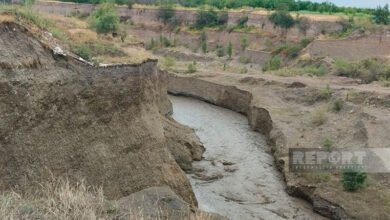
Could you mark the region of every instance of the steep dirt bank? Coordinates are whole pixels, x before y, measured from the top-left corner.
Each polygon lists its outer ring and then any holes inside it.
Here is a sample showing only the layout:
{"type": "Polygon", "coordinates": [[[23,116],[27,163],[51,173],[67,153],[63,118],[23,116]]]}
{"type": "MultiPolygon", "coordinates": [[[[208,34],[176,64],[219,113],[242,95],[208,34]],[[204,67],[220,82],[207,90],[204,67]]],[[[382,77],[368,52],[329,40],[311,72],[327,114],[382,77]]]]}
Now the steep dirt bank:
{"type": "Polygon", "coordinates": [[[381,33],[372,34],[355,38],[352,37],[344,39],[316,40],[312,42],[306,50],[311,56],[329,56],[333,58],[345,59],[353,61],[366,59],[375,57],[380,58],[385,58],[390,59],[390,32],[379,34],[381,33]]]}
{"type": "Polygon", "coordinates": [[[156,69],[157,60],[148,60],[136,65],[117,65],[104,68],[97,68],[64,53],[55,45],[40,41],[43,33],[35,26],[24,26],[12,21],[0,23],[0,176],[0,191],[13,189],[22,192],[35,190],[39,185],[52,177],[63,176],[75,183],[84,180],[88,186],[102,186],[108,199],[117,199],[152,186],[168,186],[178,195],[192,206],[197,204],[189,182],[172,155],[178,152],[185,154],[187,164],[195,158],[199,158],[203,148],[191,129],[166,118],[165,115],[172,111],[172,107],[166,96],[166,76],[156,69]],[[178,137],[178,133],[187,135],[186,141],[178,137]],[[30,30],[35,30],[33,35],[30,30]]]}
{"type": "MultiPolygon", "coordinates": [[[[390,189],[387,185],[388,177],[372,175],[372,183],[356,193],[346,193],[340,186],[340,176],[331,174],[296,174],[288,172],[288,149],[294,147],[322,147],[325,138],[331,137],[334,147],[357,148],[362,147],[388,147],[389,138],[383,133],[383,129],[390,130],[390,112],[386,107],[379,105],[363,104],[355,105],[355,99],[347,95],[343,89],[331,92],[333,98],[340,97],[344,102],[342,111],[338,113],[326,112],[326,119],[322,125],[314,125],[312,120],[317,109],[328,109],[327,101],[322,99],[319,90],[309,87],[297,88],[288,84],[265,80],[260,77],[225,74],[217,74],[199,75],[195,77],[187,76],[180,76],[171,74],[169,80],[169,93],[194,97],[247,115],[251,126],[266,136],[273,150],[277,165],[284,175],[287,183],[287,192],[292,195],[304,198],[312,203],[315,211],[333,219],[340,219],[355,218],[359,219],[376,218],[388,219],[388,207],[383,200],[383,195],[388,195],[390,189]]],[[[372,97],[381,97],[386,100],[387,95],[372,94],[372,97]]]]}

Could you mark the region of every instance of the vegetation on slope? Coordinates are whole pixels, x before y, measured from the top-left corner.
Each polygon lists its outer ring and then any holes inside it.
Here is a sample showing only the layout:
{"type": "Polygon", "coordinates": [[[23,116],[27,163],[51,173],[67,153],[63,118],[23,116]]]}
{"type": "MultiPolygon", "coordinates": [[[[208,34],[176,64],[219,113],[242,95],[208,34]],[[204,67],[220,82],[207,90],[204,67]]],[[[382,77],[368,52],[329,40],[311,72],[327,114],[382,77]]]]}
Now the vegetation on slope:
{"type": "MultiPolygon", "coordinates": [[[[347,7],[339,7],[332,3],[328,2],[319,3],[308,1],[282,0],[264,0],[260,1],[256,0],[167,0],[163,1],[159,0],[136,0],[133,2],[139,4],[154,5],[158,5],[162,2],[169,2],[173,4],[178,4],[185,7],[200,7],[208,5],[221,9],[227,8],[228,9],[236,9],[244,7],[264,8],[268,10],[283,9],[291,11],[307,11],[323,13],[336,13],[355,14],[359,13],[368,14],[372,14],[374,10],[372,9],[355,8],[347,7]]],[[[103,0],[60,0],[67,2],[72,2],[87,3],[98,4],[103,0]]],[[[115,0],[115,3],[120,4],[126,4],[126,2],[132,0],[115,0]]]]}
{"type": "Polygon", "coordinates": [[[81,20],[74,17],[66,17],[59,15],[51,15],[39,14],[32,9],[27,7],[12,7],[4,6],[0,8],[0,13],[10,13],[35,24],[44,30],[52,34],[54,38],[61,42],[65,49],[72,52],[86,60],[101,63],[117,64],[118,63],[139,63],[149,58],[153,58],[153,55],[140,48],[131,46],[141,41],[132,36],[128,36],[124,29],[124,24],[119,24],[119,18],[112,4],[103,3],[95,13],[85,20],[81,20]]]}

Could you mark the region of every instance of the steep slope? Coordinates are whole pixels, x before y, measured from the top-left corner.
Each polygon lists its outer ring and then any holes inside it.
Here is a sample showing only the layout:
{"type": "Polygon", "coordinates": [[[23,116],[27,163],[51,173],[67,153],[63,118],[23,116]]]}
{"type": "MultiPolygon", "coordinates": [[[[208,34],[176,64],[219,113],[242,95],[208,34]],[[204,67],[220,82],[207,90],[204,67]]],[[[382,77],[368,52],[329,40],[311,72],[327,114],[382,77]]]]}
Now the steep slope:
{"type": "Polygon", "coordinates": [[[29,29],[14,22],[2,22],[0,26],[0,173],[0,190],[15,189],[19,191],[32,191],[42,182],[52,177],[65,176],[72,182],[86,181],[87,185],[102,186],[108,199],[117,199],[152,186],[168,186],[177,194],[187,202],[196,206],[196,201],[189,182],[184,173],[177,164],[168,149],[162,122],[164,115],[172,110],[170,104],[164,92],[163,77],[156,69],[157,60],[148,60],[138,65],[120,65],[103,68],[94,67],[73,57],[54,53],[51,46],[40,41],[30,33],[29,29]]]}

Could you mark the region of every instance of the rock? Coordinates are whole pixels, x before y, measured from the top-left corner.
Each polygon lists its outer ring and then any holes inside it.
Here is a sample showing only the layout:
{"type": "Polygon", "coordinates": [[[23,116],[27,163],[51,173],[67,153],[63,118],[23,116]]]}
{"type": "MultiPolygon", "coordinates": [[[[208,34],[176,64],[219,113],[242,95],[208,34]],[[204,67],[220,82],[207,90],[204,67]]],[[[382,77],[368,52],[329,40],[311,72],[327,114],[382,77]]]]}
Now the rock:
{"type": "MultiPolygon", "coordinates": [[[[165,219],[183,219],[184,216],[187,216],[192,213],[193,208],[187,203],[183,200],[178,197],[172,190],[167,187],[152,187],[132,194],[126,197],[122,198],[118,201],[118,206],[121,213],[143,213],[141,214],[144,218],[165,219]]],[[[123,219],[129,219],[125,215],[123,219]]]]}
{"type": "Polygon", "coordinates": [[[167,141],[167,145],[170,151],[181,168],[185,171],[191,171],[192,167],[192,162],[201,160],[203,153],[206,150],[196,135],[193,129],[178,123],[171,118],[165,118],[163,121],[164,131],[167,141]]]}
{"type": "Polygon", "coordinates": [[[300,82],[295,82],[291,83],[288,87],[289,88],[303,88],[307,86],[303,83],[301,82],[300,82]]]}
{"type": "Polygon", "coordinates": [[[205,181],[213,182],[215,181],[223,178],[223,174],[221,173],[220,173],[209,175],[202,173],[195,173],[195,174],[194,178],[197,179],[205,181]]]}
{"type": "Polygon", "coordinates": [[[58,46],[54,48],[53,51],[54,55],[66,56],[66,53],[58,46]]]}
{"type": "Polygon", "coordinates": [[[203,212],[190,205],[177,196],[173,191],[166,187],[152,187],[120,199],[117,203],[118,203],[119,212],[122,213],[120,219],[131,219],[135,216],[144,219],[165,219],[176,220],[191,219],[224,220],[225,218],[217,214],[203,212]],[[195,218],[199,216],[203,218],[195,218]]]}

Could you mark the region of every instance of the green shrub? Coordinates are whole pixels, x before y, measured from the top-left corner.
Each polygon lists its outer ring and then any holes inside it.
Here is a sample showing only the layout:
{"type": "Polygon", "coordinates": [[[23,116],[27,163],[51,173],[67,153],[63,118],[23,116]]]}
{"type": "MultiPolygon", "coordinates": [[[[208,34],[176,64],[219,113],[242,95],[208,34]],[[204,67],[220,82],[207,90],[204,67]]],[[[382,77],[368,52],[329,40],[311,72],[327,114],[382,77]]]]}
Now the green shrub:
{"type": "Polygon", "coordinates": [[[307,38],[303,38],[300,43],[300,44],[303,48],[307,47],[308,44],[310,44],[311,40],[307,38]]]}
{"type": "Polygon", "coordinates": [[[305,69],[305,71],[311,75],[319,76],[323,76],[326,75],[326,74],[328,70],[326,66],[325,65],[321,65],[318,67],[312,66],[305,69]]]}
{"type": "Polygon", "coordinates": [[[110,3],[101,3],[98,8],[91,16],[89,22],[92,28],[93,28],[99,33],[105,33],[117,31],[119,26],[119,22],[120,20],[118,14],[114,5],[110,3]]]}
{"type": "Polygon", "coordinates": [[[324,87],[326,88],[321,89],[318,95],[318,98],[321,100],[326,100],[330,99],[332,95],[330,85],[328,84],[324,87]]]}
{"type": "Polygon", "coordinates": [[[158,9],[157,14],[157,18],[163,22],[164,24],[168,24],[169,23],[174,19],[175,19],[175,9],[171,6],[173,5],[167,4],[169,5],[161,5],[158,9]]]}
{"type": "Polygon", "coordinates": [[[146,42],[145,48],[148,50],[153,50],[157,48],[158,47],[158,43],[153,39],[155,38],[151,38],[149,42],[147,44],[146,42]]]}
{"type": "Polygon", "coordinates": [[[196,64],[197,63],[193,62],[189,64],[188,63],[187,69],[187,73],[193,73],[197,72],[196,64]]]}
{"type": "Polygon", "coordinates": [[[90,61],[91,59],[91,51],[89,47],[87,45],[83,44],[76,44],[78,45],[74,45],[73,48],[72,47],[74,53],[80,57],[86,60],[90,61]]]}
{"type": "Polygon", "coordinates": [[[326,148],[327,148],[328,151],[331,151],[333,147],[333,142],[331,138],[330,137],[326,137],[324,140],[323,146],[326,148]]]}
{"type": "Polygon", "coordinates": [[[293,58],[297,57],[299,53],[302,48],[300,44],[295,44],[285,43],[285,42],[283,43],[277,47],[272,51],[272,54],[282,54],[288,57],[293,58]]]}
{"type": "Polygon", "coordinates": [[[236,22],[237,27],[241,28],[246,26],[246,24],[248,21],[248,16],[246,15],[247,16],[240,17],[236,22]]]}
{"type": "Polygon", "coordinates": [[[318,108],[319,109],[315,109],[312,113],[311,117],[311,121],[314,125],[318,126],[322,125],[326,122],[328,118],[324,109],[318,108]]]}
{"type": "Polygon", "coordinates": [[[301,48],[300,46],[296,45],[289,45],[286,49],[287,56],[288,56],[292,58],[293,58],[297,57],[299,52],[300,52],[301,48]]]}
{"type": "Polygon", "coordinates": [[[343,187],[345,191],[353,192],[364,187],[364,184],[367,177],[367,175],[359,165],[352,164],[351,166],[354,166],[354,168],[345,169],[342,174],[342,179],[343,187]]]}
{"type": "Polygon", "coordinates": [[[274,45],[270,38],[266,37],[264,41],[264,45],[267,47],[273,47],[274,45]]]}
{"type": "Polygon", "coordinates": [[[341,59],[337,59],[334,63],[334,69],[336,75],[354,78],[358,78],[363,80],[364,82],[369,83],[373,81],[378,80],[384,79],[385,80],[390,79],[390,65],[387,64],[374,59],[368,59],[363,61],[357,62],[350,62],[341,59]]]}
{"type": "Polygon", "coordinates": [[[276,70],[280,69],[281,65],[281,62],[279,57],[277,56],[273,56],[269,61],[269,70],[276,70]]]}
{"type": "Polygon", "coordinates": [[[343,107],[343,101],[341,99],[338,99],[334,100],[331,104],[331,109],[336,112],[340,112],[343,107]]]}
{"type": "Polygon", "coordinates": [[[235,26],[229,25],[226,29],[227,32],[229,33],[233,32],[236,28],[235,26]]]}
{"type": "Polygon", "coordinates": [[[198,12],[194,28],[212,27],[217,26],[226,25],[226,24],[228,20],[228,16],[227,12],[223,11],[217,13],[213,8],[206,10],[201,10],[198,12]]]}
{"type": "Polygon", "coordinates": [[[218,57],[222,57],[225,56],[225,50],[223,46],[219,45],[218,45],[216,50],[216,54],[218,57]]]}
{"type": "Polygon", "coordinates": [[[174,58],[167,56],[169,57],[165,57],[162,63],[163,67],[167,68],[165,69],[171,69],[174,65],[175,67],[176,62],[174,58]]]}
{"type": "Polygon", "coordinates": [[[171,29],[172,30],[176,28],[180,23],[180,22],[175,16],[176,12],[172,5],[173,4],[163,4],[158,8],[157,17],[160,21],[162,21],[165,25],[169,25],[169,26],[171,29]]]}
{"type": "Polygon", "coordinates": [[[247,64],[250,62],[250,58],[246,56],[242,55],[241,57],[240,55],[239,61],[240,63],[247,64]]]}
{"type": "Polygon", "coordinates": [[[162,35],[160,35],[160,45],[164,47],[168,47],[172,46],[172,44],[169,39],[162,35]]]}
{"type": "Polygon", "coordinates": [[[226,52],[228,54],[229,58],[231,58],[233,53],[233,46],[231,41],[229,41],[229,43],[227,47],[226,52]]]}
{"type": "Polygon", "coordinates": [[[244,74],[248,72],[248,71],[247,67],[243,67],[240,71],[241,74],[244,74]]]}
{"type": "Polygon", "coordinates": [[[206,33],[203,31],[201,35],[201,45],[202,51],[203,53],[207,53],[207,40],[206,33]]]}
{"type": "Polygon", "coordinates": [[[310,20],[308,18],[304,17],[298,17],[295,22],[300,32],[306,36],[307,32],[307,31],[310,27],[310,20]]]}
{"type": "Polygon", "coordinates": [[[242,35],[241,38],[240,45],[242,50],[244,51],[248,45],[248,40],[246,35],[242,35]]]}

